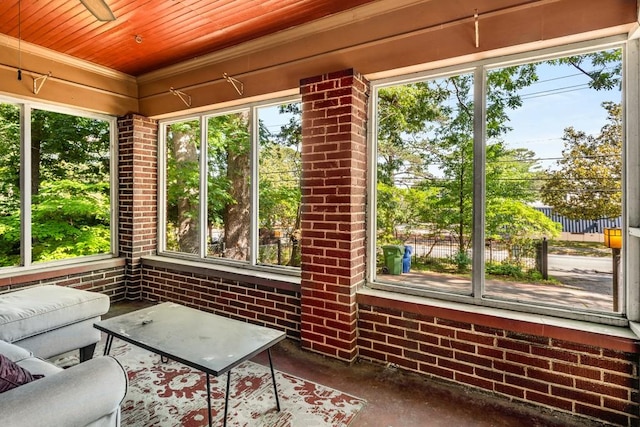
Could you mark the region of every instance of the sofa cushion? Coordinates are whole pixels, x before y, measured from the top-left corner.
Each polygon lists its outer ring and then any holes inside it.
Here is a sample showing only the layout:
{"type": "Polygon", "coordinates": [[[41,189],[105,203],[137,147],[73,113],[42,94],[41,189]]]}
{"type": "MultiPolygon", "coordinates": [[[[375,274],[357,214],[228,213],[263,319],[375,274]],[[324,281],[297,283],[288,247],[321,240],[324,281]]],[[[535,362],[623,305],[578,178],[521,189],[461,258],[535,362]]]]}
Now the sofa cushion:
{"type": "Polygon", "coordinates": [[[33,375],[25,369],[21,367],[0,353],[0,393],[7,391],[19,386],[43,377],[43,375],[33,375]]]}
{"type": "Polygon", "coordinates": [[[99,293],[52,285],[46,285],[0,295],[0,339],[10,342],[14,342],[104,314],[108,311],[110,302],[108,296],[99,293]]]}
{"type": "Polygon", "coordinates": [[[7,342],[0,340],[0,353],[15,363],[33,356],[31,352],[23,348],[16,345],[11,344],[7,342]]]}

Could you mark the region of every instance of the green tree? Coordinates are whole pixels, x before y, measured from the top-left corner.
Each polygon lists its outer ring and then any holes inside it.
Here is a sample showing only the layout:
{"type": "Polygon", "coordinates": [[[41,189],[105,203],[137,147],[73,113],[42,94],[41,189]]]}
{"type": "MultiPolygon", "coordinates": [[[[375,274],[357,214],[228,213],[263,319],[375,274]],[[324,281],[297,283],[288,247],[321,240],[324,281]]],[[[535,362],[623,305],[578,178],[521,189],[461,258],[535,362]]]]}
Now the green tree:
{"type": "MultiPolygon", "coordinates": [[[[390,94],[387,89],[382,89],[379,117],[386,119],[379,126],[379,137],[383,143],[379,145],[378,224],[384,239],[392,235],[395,225],[408,218],[419,218],[433,225],[436,233],[452,234],[458,240],[458,253],[466,253],[470,243],[473,201],[473,75],[461,75],[392,89],[390,94]],[[422,205],[403,202],[407,195],[399,192],[394,188],[404,183],[415,193],[411,199],[424,199],[422,205]],[[428,201],[414,191],[429,195],[428,201]]],[[[521,162],[522,158],[531,156],[530,152],[505,149],[504,144],[499,141],[487,146],[487,170],[487,197],[498,197],[506,193],[520,200],[532,200],[530,163],[521,162]]],[[[529,84],[536,78],[531,67],[512,67],[490,73],[489,80],[493,86],[487,111],[489,135],[496,137],[507,131],[505,109],[519,105],[520,101],[515,91],[529,84]]]]}
{"type": "Polygon", "coordinates": [[[620,104],[605,102],[602,107],[606,109],[608,122],[597,136],[589,135],[572,127],[566,128],[563,136],[564,146],[561,159],[557,161],[555,166],[546,171],[546,178],[541,190],[541,197],[544,203],[554,208],[557,213],[571,219],[585,219],[616,218],[621,214],[622,188],[622,109],[620,104]]]}
{"type": "MultiPolygon", "coordinates": [[[[105,121],[42,110],[32,110],[30,127],[31,135],[31,205],[24,208],[31,209],[32,219],[31,236],[32,262],[40,262],[110,252],[110,132],[109,123],[105,121]]],[[[18,265],[20,261],[21,236],[20,199],[20,116],[18,107],[10,104],[0,104],[0,180],[2,188],[0,195],[0,266],[18,265]]]]}
{"type": "Polygon", "coordinates": [[[167,127],[166,140],[166,195],[167,199],[166,214],[166,223],[167,249],[185,253],[199,253],[199,210],[200,202],[199,181],[199,152],[200,128],[197,119],[185,122],[175,123],[167,127]]]}
{"type": "MultiPolygon", "coordinates": [[[[460,75],[379,90],[378,133],[378,197],[377,202],[378,226],[382,243],[392,235],[394,228],[408,217],[417,218],[434,227],[436,232],[449,233],[457,239],[459,252],[464,254],[470,242],[473,194],[473,75],[460,75]],[[397,187],[407,187],[409,192],[400,191],[397,187]],[[408,197],[413,201],[407,204],[402,200],[408,197]],[[401,209],[409,210],[401,214],[396,212],[401,209]]],[[[540,232],[555,236],[555,228],[541,217],[523,209],[524,204],[537,200],[536,179],[541,173],[532,151],[507,149],[503,138],[510,129],[508,112],[522,106],[521,90],[538,80],[537,70],[540,64],[559,65],[570,64],[591,78],[590,86],[597,90],[611,88],[620,82],[620,50],[614,50],[549,61],[515,66],[492,70],[487,73],[486,122],[487,140],[485,166],[486,208],[500,204],[501,210],[510,209],[512,215],[500,214],[487,224],[489,234],[501,227],[495,219],[524,218],[535,222],[532,226],[519,229],[518,234],[540,232]],[[585,71],[585,65],[591,63],[595,71],[585,71]],[[507,198],[514,203],[501,203],[507,198]]],[[[503,229],[510,224],[502,224],[503,229]]]]}
{"type": "Polygon", "coordinates": [[[298,267],[301,261],[300,239],[301,217],[301,199],[300,182],[302,174],[301,156],[300,151],[302,137],[301,114],[301,105],[297,103],[291,103],[278,106],[278,114],[289,117],[287,122],[279,127],[278,132],[271,132],[265,128],[261,119],[260,144],[259,193],[259,209],[260,227],[269,230],[279,227],[289,230],[292,243],[292,249],[286,265],[298,267]]]}

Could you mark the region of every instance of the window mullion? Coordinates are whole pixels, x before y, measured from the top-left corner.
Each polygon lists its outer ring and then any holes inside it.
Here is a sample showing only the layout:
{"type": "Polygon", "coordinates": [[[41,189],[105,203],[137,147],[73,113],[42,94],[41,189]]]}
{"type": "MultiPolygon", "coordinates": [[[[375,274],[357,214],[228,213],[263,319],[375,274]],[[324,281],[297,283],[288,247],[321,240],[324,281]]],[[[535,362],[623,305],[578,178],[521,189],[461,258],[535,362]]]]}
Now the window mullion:
{"type": "Polygon", "coordinates": [[[158,135],[158,182],[157,201],[158,205],[157,214],[158,219],[157,236],[158,240],[157,244],[158,252],[166,251],[166,223],[167,219],[166,210],[166,175],[167,167],[166,163],[167,159],[166,152],[166,133],[168,125],[164,124],[159,126],[158,135]]]}
{"type": "MultiPolygon", "coordinates": [[[[626,220],[623,224],[623,229],[640,226],[640,187],[638,183],[640,179],[640,125],[637,119],[640,109],[638,101],[640,94],[640,64],[639,39],[629,41],[625,50],[626,57],[624,62],[625,66],[623,76],[625,84],[624,97],[624,129],[623,160],[624,179],[625,185],[623,192],[625,196],[623,204],[623,216],[626,220]]],[[[636,268],[636,263],[629,260],[636,260],[640,249],[640,237],[634,233],[627,236],[623,243],[623,263],[626,292],[625,296],[627,316],[629,320],[636,322],[640,321],[640,271],[636,268]]]]}
{"type": "Polygon", "coordinates": [[[485,234],[484,230],[485,218],[485,184],[486,120],[486,72],[484,67],[476,67],[474,74],[474,142],[473,153],[474,157],[473,166],[474,179],[473,184],[473,221],[472,246],[473,250],[472,263],[472,294],[475,299],[481,299],[484,291],[484,247],[485,234]]]}
{"type": "Polygon", "coordinates": [[[258,217],[259,215],[259,153],[260,146],[259,133],[259,120],[256,107],[250,108],[250,119],[251,157],[250,163],[251,171],[250,189],[251,193],[250,206],[251,213],[250,228],[250,265],[256,265],[258,261],[259,241],[258,235],[259,221],[258,217]]]}
{"type": "Polygon", "coordinates": [[[20,130],[21,136],[21,172],[20,177],[21,233],[21,260],[23,266],[30,266],[32,262],[31,231],[31,173],[32,169],[31,142],[31,107],[23,104],[21,108],[20,130]]]}
{"type": "Polygon", "coordinates": [[[209,240],[208,217],[208,122],[205,117],[200,117],[200,166],[199,164],[200,172],[200,192],[199,190],[200,198],[199,207],[200,221],[199,225],[200,251],[200,258],[206,258],[208,251],[208,238],[209,240]]]}

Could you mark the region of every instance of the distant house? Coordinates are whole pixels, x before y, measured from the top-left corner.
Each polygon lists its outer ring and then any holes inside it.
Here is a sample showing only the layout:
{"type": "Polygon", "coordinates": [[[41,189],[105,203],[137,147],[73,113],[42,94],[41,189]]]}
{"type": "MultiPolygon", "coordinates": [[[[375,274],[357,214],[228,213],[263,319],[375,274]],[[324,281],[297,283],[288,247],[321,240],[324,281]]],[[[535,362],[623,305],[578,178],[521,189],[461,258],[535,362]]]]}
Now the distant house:
{"type": "Polygon", "coordinates": [[[616,218],[604,218],[592,220],[583,219],[573,220],[553,212],[553,208],[549,207],[534,207],[543,213],[552,220],[561,224],[563,233],[576,234],[603,234],[603,230],[606,228],[621,228],[622,217],[620,216],[616,218]]]}

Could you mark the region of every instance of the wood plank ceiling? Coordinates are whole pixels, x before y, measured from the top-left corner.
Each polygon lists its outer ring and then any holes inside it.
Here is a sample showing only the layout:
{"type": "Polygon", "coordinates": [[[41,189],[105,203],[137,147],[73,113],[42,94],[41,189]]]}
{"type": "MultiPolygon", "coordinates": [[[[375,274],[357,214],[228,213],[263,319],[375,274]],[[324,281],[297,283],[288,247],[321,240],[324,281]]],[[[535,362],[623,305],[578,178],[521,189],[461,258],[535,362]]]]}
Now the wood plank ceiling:
{"type": "Polygon", "coordinates": [[[135,76],[305,23],[373,1],[369,0],[106,0],[117,20],[109,22],[100,22],[77,0],[0,0],[0,33],[40,46],[135,76]]]}

